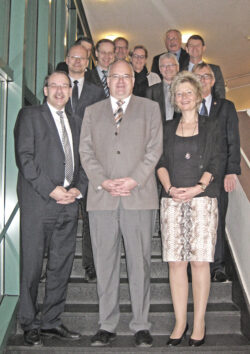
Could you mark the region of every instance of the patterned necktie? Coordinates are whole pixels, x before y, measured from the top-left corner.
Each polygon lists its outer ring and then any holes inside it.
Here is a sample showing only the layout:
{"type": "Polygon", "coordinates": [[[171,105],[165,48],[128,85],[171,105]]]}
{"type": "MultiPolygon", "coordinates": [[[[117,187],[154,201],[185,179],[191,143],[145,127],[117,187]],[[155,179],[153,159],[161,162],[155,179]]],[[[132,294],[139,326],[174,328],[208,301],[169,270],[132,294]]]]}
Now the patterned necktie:
{"type": "Polygon", "coordinates": [[[202,101],[202,106],[200,112],[201,115],[208,116],[208,113],[207,108],[205,102],[206,104],[206,100],[204,98],[202,101]]]}
{"type": "Polygon", "coordinates": [[[165,115],[166,121],[171,120],[173,119],[174,109],[171,103],[171,96],[170,85],[167,85],[165,93],[165,109],[166,117],[165,115]]]}
{"type": "Polygon", "coordinates": [[[72,105],[73,111],[75,114],[77,106],[78,102],[78,80],[76,80],[75,79],[74,84],[72,92],[72,105]]]}
{"type": "Polygon", "coordinates": [[[125,102],[121,100],[117,101],[116,103],[118,107],[116,111],[114,113],[114,117],[117,128],[119,128],[121,122],[123,117],[123,110],[122,106],[125,102]]]}
{"type": "Polygon", "coordinates": [[[62,143],[64,151],[65,157],[65,176],[69,184],[72,182],[73,178],[73,167],[72,152],[70,144],[68,135],[65,127],[63,115],[63,111],[58,111],[56,112],[60,118],[60,120],[62,131],[62,143]]]}
{"type": "Polygon", "coordinates": [[[107,72],[106,70],[102,70],[103,76],[101,82],[102,80],[103,89],[104,87],[105,96],[108,97],[109,97],[110,93],[109,94],[109,89],[107,85],[107,72]]]}

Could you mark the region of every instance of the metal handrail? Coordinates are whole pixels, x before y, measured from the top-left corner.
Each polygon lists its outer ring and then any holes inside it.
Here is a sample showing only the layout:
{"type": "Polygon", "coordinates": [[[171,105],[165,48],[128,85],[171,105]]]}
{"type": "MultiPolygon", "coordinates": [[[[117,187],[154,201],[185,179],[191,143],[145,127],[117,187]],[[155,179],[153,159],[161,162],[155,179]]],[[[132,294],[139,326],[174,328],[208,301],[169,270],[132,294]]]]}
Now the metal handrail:
{"type": "Polygon", "coordinates": [[[17,203],[10,216],[3,229],[0,234],[0,244],[5,235],[9,227],[17,212],[19,208],[19,204],[17,203]]]}

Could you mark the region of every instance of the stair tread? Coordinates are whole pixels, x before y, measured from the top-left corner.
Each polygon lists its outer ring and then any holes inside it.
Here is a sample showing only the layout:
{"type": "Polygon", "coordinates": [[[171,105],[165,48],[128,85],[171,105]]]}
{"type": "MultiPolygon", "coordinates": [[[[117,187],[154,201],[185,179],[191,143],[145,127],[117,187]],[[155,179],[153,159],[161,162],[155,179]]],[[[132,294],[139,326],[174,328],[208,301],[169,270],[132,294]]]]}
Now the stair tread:
{"type": "MultiPolygon", "coordinates": [[[[145,354],[154,352],[161,353],[166,352],[166,341],[168,337],[164,335],[153,336],[154,342],[152,348],[135,348],[133,335],[119,335],[119,332],[117,338],[111,346],[100,348],[90,347],[90,340],[91,336],[83,336],[80,340],[75,342],[61,341],[55,338],[44,338],[44,346],[35,348],[33,347],[25,347],[23,344],[23,336],[19,334],[11,337],[8,342],[7,353],[12,353],[13,350],[25,350],[30,353],[41,352],[54,353],[57,348],[59,352],[68,352],[70,347],[70,353],[98,353],[117,353],[117,349],[120,348],[119,353],[126,352],[131,354],[140,352],[145,354]]],[[[221,352],[229,353],[236,352],[234,353],[240,352],[249,353],[250,347],[250,341],[245,337],[241,335],[232,333],[228,335],[207,335],[205,344],[199,349],[199,354],[203,353],[208,353],[209,350],[216,353],[221,352]]],[[[186,338],[178,347],[168,349],[171,351],[180,353],[193,352],[197,353],[197,349],[188,346],[188,341],[186,338]]]]}

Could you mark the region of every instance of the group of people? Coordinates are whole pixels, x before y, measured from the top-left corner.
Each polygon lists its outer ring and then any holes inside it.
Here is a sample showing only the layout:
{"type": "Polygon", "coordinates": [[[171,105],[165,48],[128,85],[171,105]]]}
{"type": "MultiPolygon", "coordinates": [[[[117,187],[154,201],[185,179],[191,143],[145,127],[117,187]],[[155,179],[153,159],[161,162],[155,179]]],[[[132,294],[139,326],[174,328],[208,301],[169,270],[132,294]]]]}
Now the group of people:
{"type": "Polygon", "coordinates": [[[204,343],[206,334],[205,315],[211,281],[223,281],[227,279],[224,261],[225,217],[229,193],[236,188],[236,175],[240,173],[240,146],[237,115],[233,103],[225,99],[224,80],[219,66],[205,63],[202,58],[205,48],[204,39],[198,35],[190,36],[185,51],[181,46],[181,32],[175,29],[166,31],[166,52],[154,57],[151,73],[146,68],[147,50],[143,45],[138,45],[129,53],[128,41],[120,36],[117,40],[102,39],[95,45],[96,67],[90,70],[88,66],[93,44],[89,38],[81,38],[69,49],[65,62],[59,63],[56,70],[45,79],[44,86],[45,103],[39,106],[24,107],[20,110],[14,130],[16,161],[19,170],[17,188],[20,211],[21,239],[21,278],[20,301],[18,317],[24,333],[24,343],[29,346],[42,345],[42,337],[54,337],[65,340],[79,340],[82,335],[67,328],[60,317],[64,310],[68,283],[72,268],[75,250],[79,203],[81,208],[83,223],[83,263],[86,281],[96,281],[99,304],[99,330],[91,339],[91,346],[106,346],[116,339],[116,330],[119,320],[119,298],[121,243],[123,238],[125,251],[132,309],[132,318],[129,325],[133,333],[136,347],[151,347],[153,342],[149,319],[150,295],[151,243],[156,211],[159,207],[159,189],[161,193],[160,213],[163,261],[169,263],[169,278],[175,317],[175,326],[166,344],[174,347],[183,340],[189,327],[187,320],[188,282],[188,263],[191,269],[194,310],[194,318],[189,345],[198,347],[204,343]],[[42,308],[38,308],[37,295],[43,267],[43,258],[46,250],[47,256],[45,295],[42,308]]]}

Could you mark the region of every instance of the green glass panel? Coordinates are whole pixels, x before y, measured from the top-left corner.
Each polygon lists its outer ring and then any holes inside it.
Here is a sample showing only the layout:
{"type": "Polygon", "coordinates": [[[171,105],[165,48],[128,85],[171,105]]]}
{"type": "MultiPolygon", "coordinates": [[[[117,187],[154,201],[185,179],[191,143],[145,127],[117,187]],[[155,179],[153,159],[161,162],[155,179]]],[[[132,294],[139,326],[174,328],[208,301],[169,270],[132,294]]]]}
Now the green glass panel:
{"type": "Polygon", "coordinates": [[[0,0],[0,57],[7,65],[8,61],[8,51],[9,45],[8,47],[9,39],[9,23],[10,15],[9,17],[10,11],[10,0],[0,0]]]}

